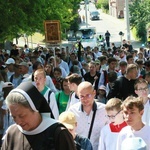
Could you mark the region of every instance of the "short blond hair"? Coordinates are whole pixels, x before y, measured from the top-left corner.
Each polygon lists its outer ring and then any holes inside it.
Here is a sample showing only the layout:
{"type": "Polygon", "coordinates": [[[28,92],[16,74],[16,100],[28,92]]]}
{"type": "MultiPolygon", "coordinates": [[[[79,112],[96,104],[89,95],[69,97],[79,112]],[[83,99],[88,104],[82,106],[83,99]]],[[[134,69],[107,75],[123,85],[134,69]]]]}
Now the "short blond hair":
{"type": "Polygon", "coordinates": [[[36,74],[43,74],[45,79],[46,77],[46,73],[44,69],[38,69],[33,73],[36,74]]]}
{"type": "Polygon", "coordinates": [[[106,111],[115,110],[119,111],[120,110],[121,110],[122,101],[120,99],[116,98],[112,98],[107,102],[105,107],[106,111]]]}

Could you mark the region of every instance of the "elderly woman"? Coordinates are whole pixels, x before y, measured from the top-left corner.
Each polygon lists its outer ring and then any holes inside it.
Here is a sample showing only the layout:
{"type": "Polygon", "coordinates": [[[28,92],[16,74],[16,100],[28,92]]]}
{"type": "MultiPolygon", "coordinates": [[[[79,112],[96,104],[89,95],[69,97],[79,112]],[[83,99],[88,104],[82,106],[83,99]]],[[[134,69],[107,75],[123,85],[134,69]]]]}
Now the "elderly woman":
{"type": "Polygon", "coordinates": [[[5,135],[2,147],[2,150],[30,150],[28,149],[35,150],[63,150],[61,149],[68,150],[75,150],[75,146],[73,140],[73,138],[66,128],[62,127],[62,125],[58,123],[54,120],[50,118],[50,109],[48,104],[44,98],[32,84],[31,82],[22,82],[17,88],[12,90],[6,98],[6,103],[13,118],[16,124],[10,126],[5,135]]]}

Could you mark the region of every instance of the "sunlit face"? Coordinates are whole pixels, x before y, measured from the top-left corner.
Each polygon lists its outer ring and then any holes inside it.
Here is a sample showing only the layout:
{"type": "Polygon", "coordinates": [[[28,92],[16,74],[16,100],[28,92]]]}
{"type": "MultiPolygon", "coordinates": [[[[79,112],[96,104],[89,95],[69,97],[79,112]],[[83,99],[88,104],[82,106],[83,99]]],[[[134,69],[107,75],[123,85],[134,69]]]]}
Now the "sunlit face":
{"type": "Polygon", "coordinates": [[[117,62],[114,61],[110,63],[109,66],[110,71],[111,70],[115,70],[116,65],[117,67],[117,62]]]}
{"type": "Polygon", "coordinates": [[[24,74],[28,73],[28,70],[26,66],[21,65],[19,66],[20,72],[20,73],[24,75],[24,74]]]}
{"type": "Polygon", "coordinates": [[[63,81],[63,87],[64,91],[70,91],[68,84],[68,82],[67,81],[63,81]]]}
{"type": "Polygon", "coordinates": [[[27,108],[19,104],[15,104],[13,105],[9,105],[9,109],[12,116],[17,125],[21,126],[23,130],[30,131],[34,129],[39,125],[41,121],[40,122],[41,118],[40,120],[41,117],[39,113],[31,110],[30,108],[27,108]]]}
{"type": "Polygon", "coordinates": [[[150,76],[146,75],[145,78],[145,79],[149,84],[150,82],[150,76]]]}
{"type": "Polygon", "coordinates": [[[113,124],[117,124],[120,120],[123,120],[123,115],[121,110],[118,110],[114,109],[112,110],[108,110],[107,113],[107,117],[109,118],[110,122],[115,123],[113,124]]]}
{"type": "Polygon", "coordinates": [[[49,74],[51,73],[51,69],[52,70],[50,65],[46,65],[45,68],[46,73],[49,74]]]}
{"type": "Polygon", "coordinates": [[[34,75],[34,79],[36,86],[39,91],[42,91],[44,88],[46,80],[46,76],[45,78],[44,74],[35,72],[34,75]]]}
{"type": "Polygon", "coordinates": [[[95,73],[96,71],[96,66],[92,64],[89,65],[89,70],[91,73],[95,73]]]}
{"type": "Polygon", "coordinates": [[[68,81],[68,86],[70,90],[70,91],[74,91],[75,89],[75,83],[72,83],[68,81]]]}
{"type": "Polygon", "coordinates": [[[93,89],[89,87],[90,88],[79,88],[78,91],[78,96],[84,108],[85,107],[92,106],[94,101],[95,94],[95,90],[93,90],[93,89]]]}
{"type": "Polygon", "coordinates": [[[121,73],[123,73],[123,75],[126,71],[127,66],[123,65],[125,66],[120,66],[121,73]]]}
{"type": "Polygon", "coordinates": [[[136,79],[138,75],[138,72],[136,68],[134,70],[133,68],[129,74],[130,78],[132,79],[136,79]]]}
{"type": "Polygon", "coordinates": [[[129,58],[128,60],[128,64],[134,64],[134,59],[133,58],[129,58]]]}
{"type": "Polygon", "coordinates": [[[135,92],[139,97],[147,98],[147,97],[149,93],[147,84],[143,83],[139,83],[138,85],[137,83],[137,90],[136,88],[135,92]]]}
{"type": "Polygon", "coordinates": [[[124,120],[125,118],[126,123],[132,127],[134,127],[138,125],[139,123],[140,121],[141,123],[141,119],[143,112],[143,110],[141,111],[140,112],[138,108],[134,106],[133,109],[128,109],[124,107],[123,110],[124,120]]]}
{"type": "Polygon", "coordinates": [[[12,64],[7,64],[7,67],[10,72],[14,71],[14,65],[12,64]]]}

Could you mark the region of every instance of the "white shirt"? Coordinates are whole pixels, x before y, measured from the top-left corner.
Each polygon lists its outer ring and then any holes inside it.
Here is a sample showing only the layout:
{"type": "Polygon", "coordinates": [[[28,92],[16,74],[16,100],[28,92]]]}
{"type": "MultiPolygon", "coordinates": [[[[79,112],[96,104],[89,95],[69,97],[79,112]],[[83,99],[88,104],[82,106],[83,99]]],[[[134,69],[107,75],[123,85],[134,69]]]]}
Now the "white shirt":
{"type": "Polygon", "coordinates": [[[102,128],[99,141],[99,145],[98,150],[116,150],[117,138],[119,134],[119,132],[112,132],[110,129],[110,125],[108,124],[102,128]]]}
{"type": "MultiPolygon", "coordinates": [[[[53,91],[50,95],[50,100],[49,105],[51,109],[55,119],[57,120],[59,116],[59,113],[57,104],[54,92],[53,91]]],[[[50,90],[49,88],[44,95],[44,96],[48,103],[48,94],[50,90]]]]}
{"type": "Polygon", "coordinates": [[[72,94],[71,92],[67,105],[66,109],[67,111],[70,107],[71,106],[79,102],[80,101],[79,98],[76,98],[76,95],[74,91],[72,94]]]}
{"type": "MultiPolygon", "coordinates": [[[[77,134],[78,134],[87,138],[93,114],[93,110],[92,109],[90,113],[89,116],[86,112],[82,111],[81,106],[81,102],[79,102],[75,104],[70,107],[69,110],[70,111],[74,113],[76,117],[77,121],[77,126],[76,130],[77,134]]],[[[102,127],[108,123],[108,121],[106,117],[105,105],[101,103],[96,102],[97,106],[97,108],[96,112],[93,126],[90,140],[92,144],[93,148],[93,150],[97,150],[98,148],[99,139],[100,135],[100,130],[101,132],[102,127]]]]}
{"type": "Polygon", "coordinates": [[[117,149],[115,150],[121,150],[121,146],[123,141],[127,138],[137,137],[141,137],[145,142],[146,143],[148,148],[147,150],[150,150],[150,126],[146,125],[140,130],[138,131],[133,131],[130,126],[127,126],[123,128],[120,132],[118,136],[117,145],[117,149]]]}
{"type": "Polygon", "coordinates": [[[146,124],[150,126],[150,101],[148,98],[148,100],[144,106],[144,112],[142,116],[142,121],[146,124]]]}
{"type": "Polygon", "coordinates": [[[61,62],[59,65],[60,67],[64,68],[65,72],[66,70],[67,75],[70,73],[68,64],[64,61],[62,59],[61,62]]]}
{"type": "Polygon", "coordinates": [[[61,70],[62,74],[62,78],[66,78],[67,74],[68,75],[64,68],[60,66],[59,67],[61,70]]]}
{"type": "Polygon", "coordinates": [[[11,79],[9,78],[15,73],[13,72],[8,71],[7,73],[8,81],[11,79]]]}

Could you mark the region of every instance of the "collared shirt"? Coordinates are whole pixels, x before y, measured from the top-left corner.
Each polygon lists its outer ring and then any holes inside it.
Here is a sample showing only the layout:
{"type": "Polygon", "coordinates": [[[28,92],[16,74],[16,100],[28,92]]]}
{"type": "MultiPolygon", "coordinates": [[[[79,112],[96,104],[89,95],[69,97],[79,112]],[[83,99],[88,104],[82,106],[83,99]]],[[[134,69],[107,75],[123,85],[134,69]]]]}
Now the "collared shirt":
{"type": "MultiPolygon", "coordinates": [[[[76,116],[77,122],[77,126],[76,130],[77,134],[81,135],[82,136],[87,138],[88,136],[89,131],[91,122],[92,120],[94,110],[95,109],[91,110],[90,114],[87,114],[82,108],[81,102],[79,102],[73,105],[69,108],[69,111],[72,111],[76,116]]],[[[94,121],[92,131],[90,140],[92,144],[93,148],[93,150],[97,150],[98,148],[99,139],[100,135],[100,130],[101,132],[102,127],[108,123],[108,119],[106,117],[105,105],[101,103],[95,102],[94,101],[94,105],[95,103],[97,108],[94,121]]]]}

